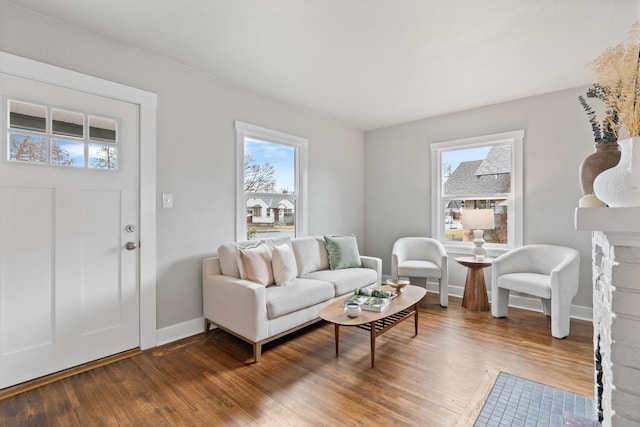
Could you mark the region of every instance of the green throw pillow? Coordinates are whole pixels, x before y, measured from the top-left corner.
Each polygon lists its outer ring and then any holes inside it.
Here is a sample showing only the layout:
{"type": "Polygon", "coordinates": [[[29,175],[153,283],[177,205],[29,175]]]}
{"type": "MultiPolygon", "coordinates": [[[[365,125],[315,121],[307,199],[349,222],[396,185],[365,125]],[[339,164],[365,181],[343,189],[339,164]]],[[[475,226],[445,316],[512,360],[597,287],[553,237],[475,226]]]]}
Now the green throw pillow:
{"type": "Polygon", "coordinates": [[[354,235],[348,236],[324,236],[328,253],[330,268],[334,270],[357,267],[361,267],[361,262],[356,239],[354,235]]]}

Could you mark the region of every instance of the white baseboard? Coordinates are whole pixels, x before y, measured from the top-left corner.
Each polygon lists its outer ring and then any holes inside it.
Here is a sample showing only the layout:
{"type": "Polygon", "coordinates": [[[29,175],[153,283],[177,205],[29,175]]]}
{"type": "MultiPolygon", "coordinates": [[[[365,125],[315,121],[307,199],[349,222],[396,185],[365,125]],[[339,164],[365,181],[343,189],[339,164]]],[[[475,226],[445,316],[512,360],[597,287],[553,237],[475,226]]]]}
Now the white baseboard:
{"type": "MultiPolygon", "coordinates": [[[[540,298],[521,295],[510,295],[509,300],[509,306],[538,312],[542,312],[542,305],[540,298]]],[[[591,321],[593,320],[593,311],[592,307],[588,307],[573,305],[571,307],[571,317],[582,320],[591,321]]],[[[449,286],[449,295],[463,298],[464,287],[450,285],[449,286]]],[[[438,284],[429,282],[427,286],[427,290],[438,293],[438,284]]],[[[491,291],[488,290],[489,301],[491,301],[491,291]]]]}
{"type": "MultiPolygon", "coordinates": [[[[156,336],[157,346],[166,344],[204,332],[204,318],[200,317],[195,319],[183,322],[156,330],[156,336]]],[[[539,298],[528,297],[517,295],[510,295],[509,306],[533,311],[542,312],[542,306],[539,298]]],[[[583,320],[592,321],[592,308],[588,307],[572,305],[571,310],[571,317],[583,320]]],[[[449,295],[462,298],[465,287],[450,285],[449,286],[449,295]]],[[[438,284],[430,282],[427,285],[427,291],[438,293],[438,284]]]]}
{"type": "Polygon", "coordinates": [[[204,332],[204,317],[200,317],[195,319],[183,322],[156,330],[156,336],[157,346],[166,344],[204,332]]]}
{"type": "MultiPolygon", "coordinates": [[[[511,294],[509,300],[509,306],[533,311],[542,312],[542,305],[539,298],[522,295],[515,295],[511,294]]],[[[592,307],[572,305],[571,308],[571,317],[582,320],[593,321],[593,311],[592,307]]],[[[463,298],[464,288],[465,287],[449,284],[448,290],[449,295],[463,298]]],[[[436,282],[427,282],[427,291],[438,293],[439,292],[438,283],[436,282]]],[[[488,289],[489,302],[491,299],[491,293],[488,289]]],[[[383,282],[389,277],[383,277],[383,282]]]]}

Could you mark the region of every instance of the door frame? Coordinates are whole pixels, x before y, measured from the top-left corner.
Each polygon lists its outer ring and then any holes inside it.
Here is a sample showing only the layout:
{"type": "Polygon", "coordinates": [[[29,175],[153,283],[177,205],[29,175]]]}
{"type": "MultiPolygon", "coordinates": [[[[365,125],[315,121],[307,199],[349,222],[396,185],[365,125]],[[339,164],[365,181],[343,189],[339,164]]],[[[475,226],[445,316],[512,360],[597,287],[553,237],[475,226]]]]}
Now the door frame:
{"type": "Polygon", "coordinates": [[[138,105],[140,126],[139,203],[140,220],[139,229],[140,248],[139,253],[139,302],[140,346],[142,350],[156,346],[156,248],[157,244],[156,229],[156,205],[155,201],[156,177],[156,120],[157,98],[156,94],[48,64],[0,51],[0,72],[101,96],[138,105]]]}

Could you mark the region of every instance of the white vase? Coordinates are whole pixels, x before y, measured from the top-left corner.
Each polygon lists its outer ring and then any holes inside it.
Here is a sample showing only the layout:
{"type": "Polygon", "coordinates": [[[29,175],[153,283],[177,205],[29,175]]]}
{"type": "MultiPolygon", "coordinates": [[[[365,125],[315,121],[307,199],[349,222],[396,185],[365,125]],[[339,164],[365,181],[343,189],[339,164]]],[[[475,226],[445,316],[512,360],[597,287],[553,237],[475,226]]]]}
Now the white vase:
{"type": "Polygon", "coordinates": [[[635,137],[617,142],[620,146],[621,156],[618,165],[601,173],[595,178],[593,186],[595,195],[602,201],[612,207],[640,207],[640,137],[635,137]]]}

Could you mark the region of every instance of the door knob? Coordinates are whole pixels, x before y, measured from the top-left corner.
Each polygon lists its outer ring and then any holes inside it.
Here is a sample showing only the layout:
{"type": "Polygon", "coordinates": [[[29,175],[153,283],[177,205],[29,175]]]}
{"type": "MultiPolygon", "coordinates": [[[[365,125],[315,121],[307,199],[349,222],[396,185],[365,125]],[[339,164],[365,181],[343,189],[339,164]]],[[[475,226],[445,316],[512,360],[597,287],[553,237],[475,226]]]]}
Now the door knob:
{"type": "Polygon", "coordinates": [[[132,241],[130,241],[125,244],[125,248],[128,250],[134,250],[138,247],[137,246],[136,242],[132,241]]]}

